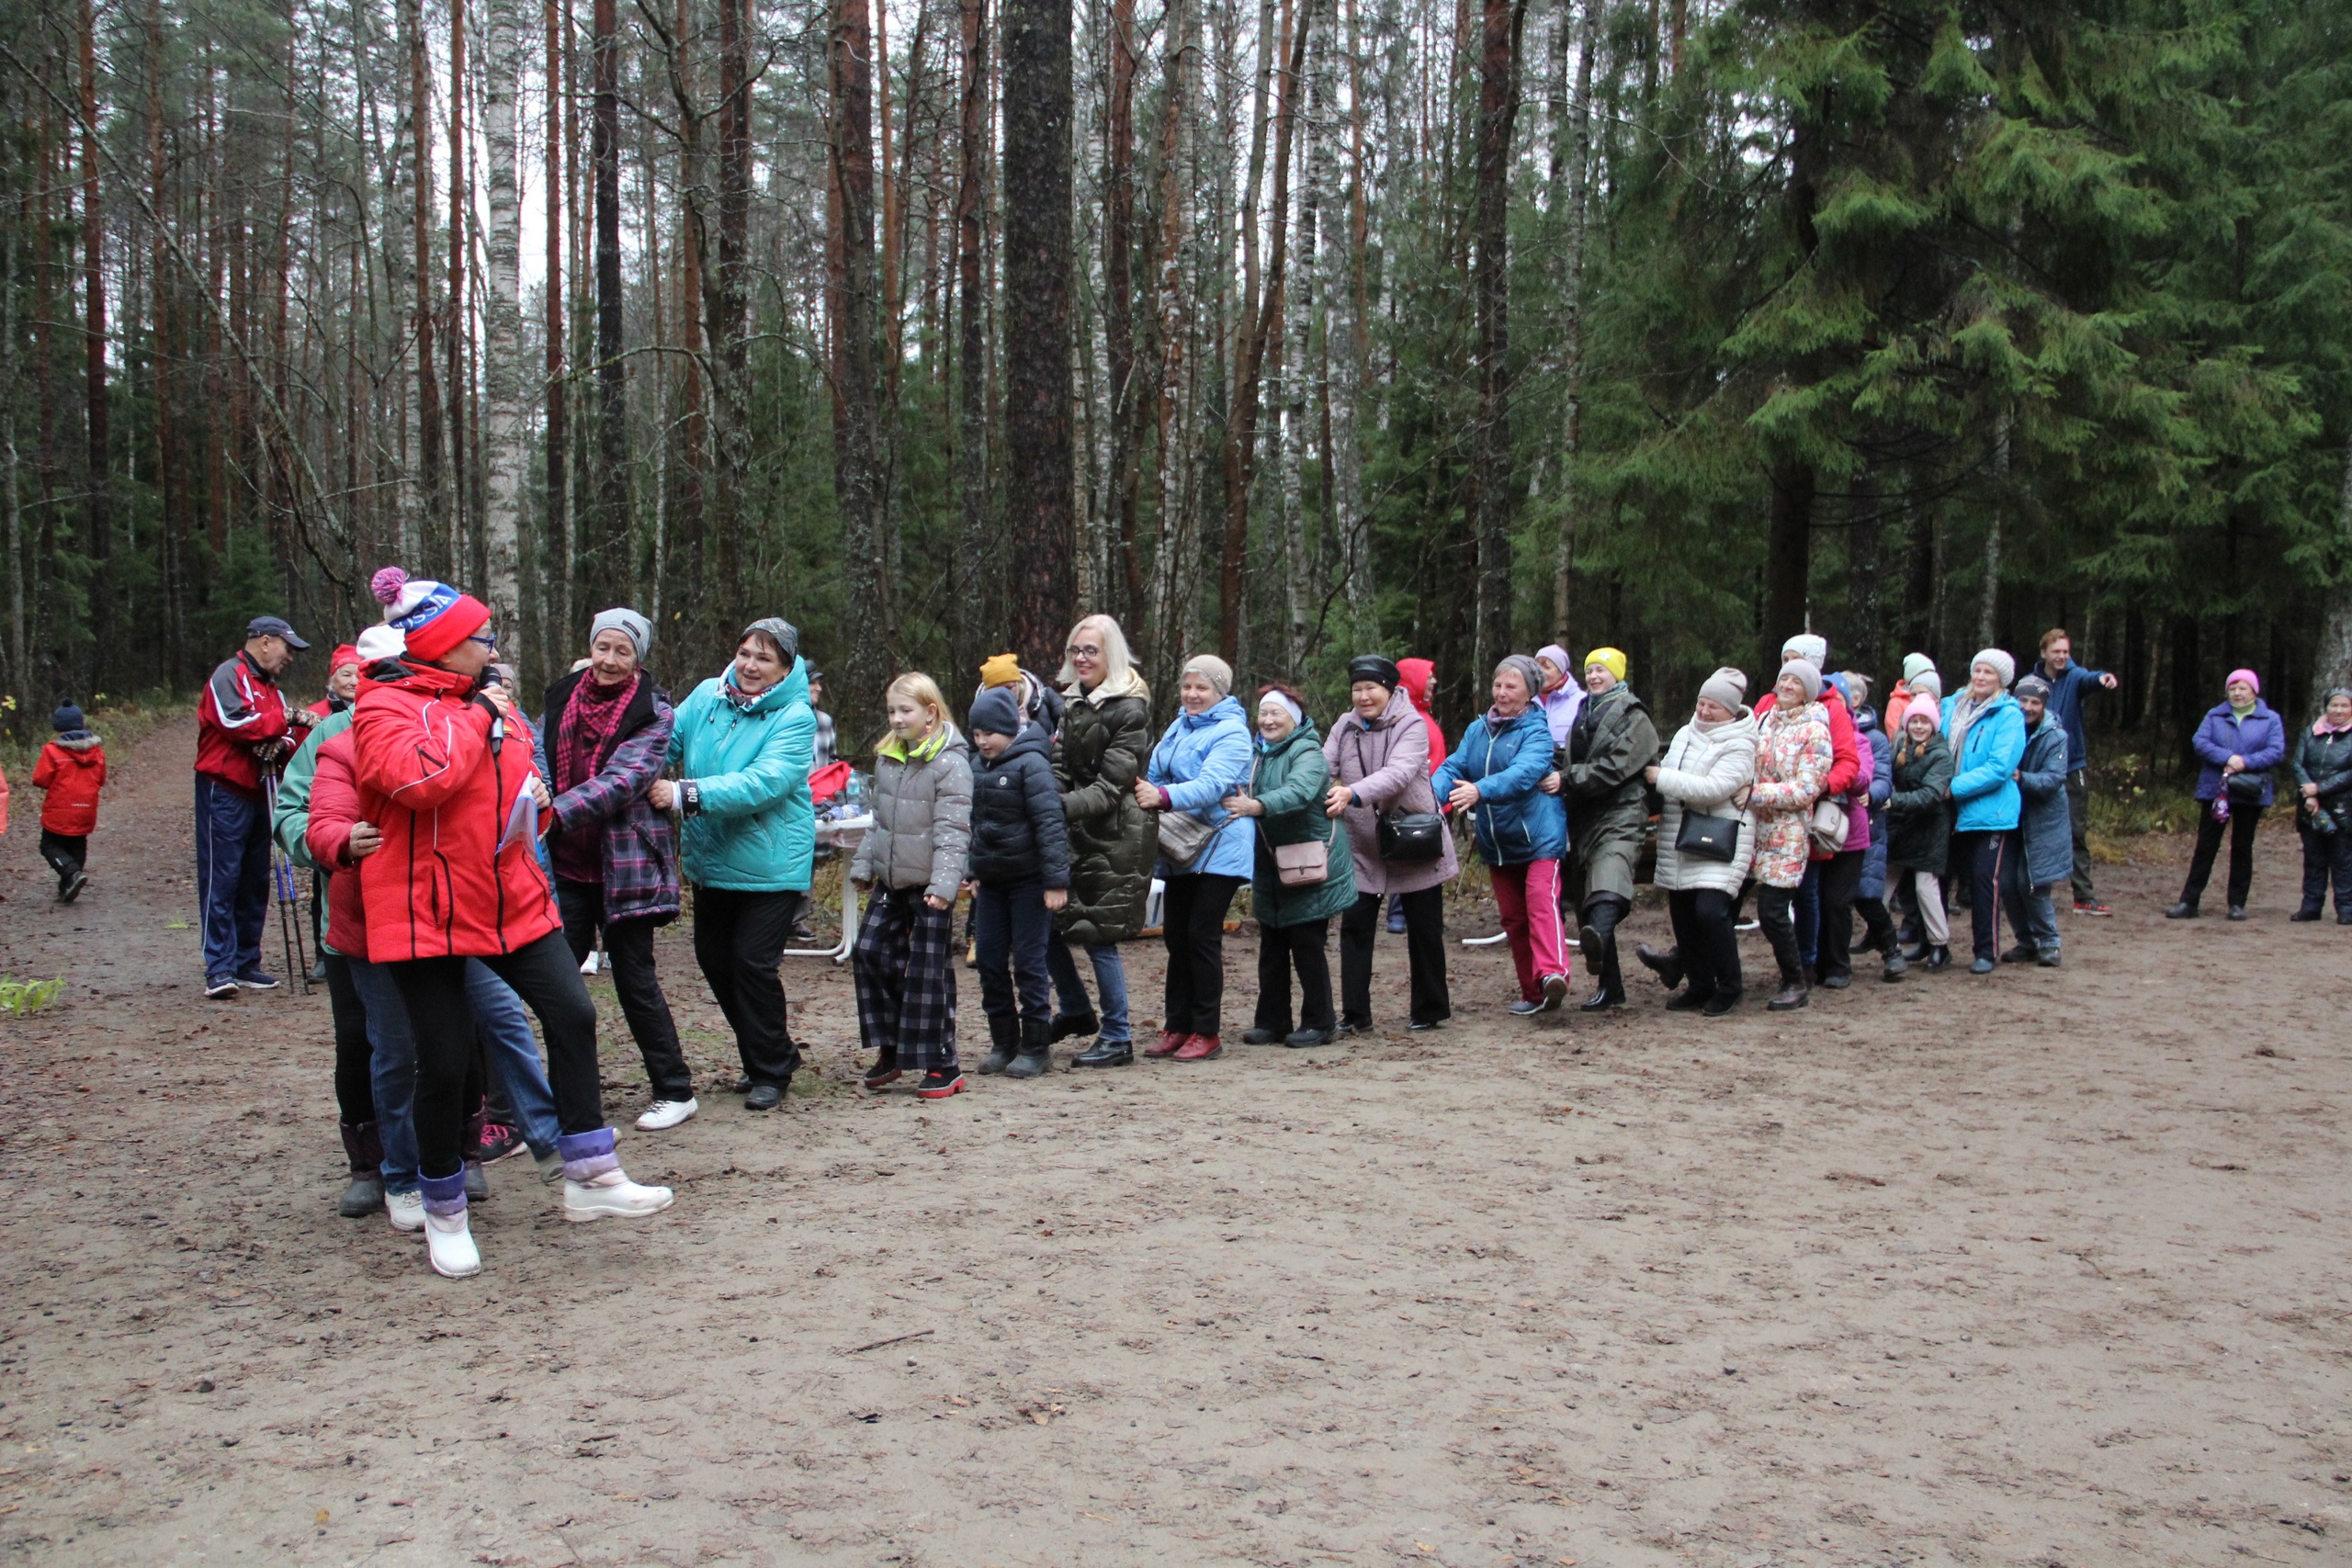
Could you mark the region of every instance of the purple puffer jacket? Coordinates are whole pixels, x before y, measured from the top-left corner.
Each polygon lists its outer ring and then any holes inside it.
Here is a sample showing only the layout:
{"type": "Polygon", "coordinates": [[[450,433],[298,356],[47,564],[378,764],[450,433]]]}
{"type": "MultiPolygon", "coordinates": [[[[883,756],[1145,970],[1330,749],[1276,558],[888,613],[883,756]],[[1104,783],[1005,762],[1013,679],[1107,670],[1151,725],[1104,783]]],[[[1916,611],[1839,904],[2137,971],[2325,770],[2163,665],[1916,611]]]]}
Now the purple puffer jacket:
{"type": "Polygon", "coordinates": [[[2232,755],[2243,757],[2246,772],[2261,779],[2260,806],[2268,807],[2274,799],[2272,773],[2287,755],[2287,733],[2279,716],[2257,697],[2254,709],[2243,721],[2237,718],[2226,700],[2208,711],[2193,739],[2193,748],[2202,765],[2194,798],[2211,802],[2222,792],[2224,766],[2232,755]]]}
{"type": "MultiPolygon", "coordinates": [[[[602,821],[601,852],[605,922],[646,918],[666,925],[682,908],[676,830],[670,816],[650,805],[649,791],[664,768],[674,716],[672,705],[649,674],[641,681],[616,728],[616,741],[600,759],[597,773],[553,797],[552,809],[557,830],[573,831],[602,821]]],[[[579,671],[560,678],[548,690],[538,732],[537,763],[542,776],[551,782],[556,775],[548,759],[557,751],[556,728],[563,722],[575,684],[587,674],[579,671]]]]}

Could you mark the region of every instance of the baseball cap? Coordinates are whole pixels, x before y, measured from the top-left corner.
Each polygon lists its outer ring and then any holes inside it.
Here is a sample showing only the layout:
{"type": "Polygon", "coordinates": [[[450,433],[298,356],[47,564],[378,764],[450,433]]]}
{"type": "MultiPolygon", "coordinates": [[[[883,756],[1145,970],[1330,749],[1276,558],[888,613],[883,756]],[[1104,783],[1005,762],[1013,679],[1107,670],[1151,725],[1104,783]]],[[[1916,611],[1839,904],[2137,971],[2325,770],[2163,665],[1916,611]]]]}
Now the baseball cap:
{"type": "Polygon", "coordinates": [[[307,649],[310,645],[297,635],[289,623],[281,617],[274,615],[260,615],[250,620],[245,629],[247,638],[264,636],[276,636],[296,649],[307,649]]]}

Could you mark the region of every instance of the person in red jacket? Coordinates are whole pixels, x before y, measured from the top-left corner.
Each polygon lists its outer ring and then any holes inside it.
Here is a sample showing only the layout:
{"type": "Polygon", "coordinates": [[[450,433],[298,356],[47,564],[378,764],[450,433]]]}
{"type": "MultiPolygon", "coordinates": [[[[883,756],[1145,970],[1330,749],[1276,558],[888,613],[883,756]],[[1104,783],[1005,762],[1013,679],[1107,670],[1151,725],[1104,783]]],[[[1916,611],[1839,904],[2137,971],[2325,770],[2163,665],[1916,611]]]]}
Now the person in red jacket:
{"type": "Polygon", "coordinates": [[[261,966],[260,947],[269,897],[269,822],[262,775],[289,751],[289,711],[277,682],[298,651],[309,647],[280,616],[262,615],[248,623],[243,649],[216,668],[198,696],[199,734],[195,782],[197,870],[208,998],[227,999],[242,989],[273,989],[280,983],[261,966]]]}
{"type": "Polygon", "coordinates": [[[322,720],[349,708],[356,700],[358,676],[362,660],[356,645],[339,645],[330,656],[326,694],[302,710],[313,720],[322,720]]]}
{"type": "Polygon", "coordinates": [[[594,1008],[563,936],[551,888],[537,855],[538,816],[551,799],[534,765],[534,736],[504,689],[481,680],[496,652],[488,607],[453,587],[386,570],[372,584],[406,643],[402,660],[379,661],[362,673],[352,728],[362,809],[381,837],[381,849],[358,864],[368,961],[390,965],[408,1014],[418,1059],[413,1111],[432,1267],[452,1279],[480,1271],[464,1191],[463,1092],[476,1027],[465,987],[465,959],[478,958],[524,998],[542,1025],[560,1125],[567,1220],[654,1213],[671,1205],[672,1190],[628,1181],[602,1112],[594,1008]]]}
{"type": "Polygon", "coordinates": [[[69,700],[51,715],[55,739],[42,748],[32,776],[33,785],[46,792],[40,818],[40,852],[59,878],[57,898],[62,903],[72,903],[88,884],[85,870],[88,836],[96,829],[98,797],[107,775],[107,759],[98,737],[85,728],[83,711],[69,700]]]}

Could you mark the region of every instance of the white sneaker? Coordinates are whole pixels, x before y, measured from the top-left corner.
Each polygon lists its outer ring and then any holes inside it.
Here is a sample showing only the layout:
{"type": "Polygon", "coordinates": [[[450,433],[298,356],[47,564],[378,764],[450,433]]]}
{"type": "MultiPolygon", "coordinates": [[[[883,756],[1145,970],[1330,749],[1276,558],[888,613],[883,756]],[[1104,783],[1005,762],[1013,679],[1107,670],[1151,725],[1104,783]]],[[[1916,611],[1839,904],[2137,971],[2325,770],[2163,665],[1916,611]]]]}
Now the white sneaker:
{"type": "Polygon", "coordinates": [[[385,1198],[385,1210],[392,1228],[399,1232],[413,1233],[424,1228],[425,1216],[420,1190],[394,1191],[388,1190],[385,1198]]]}
{"type": "Polygon", "coordinates": [[[639,1131],[655,1132],[672,1129],[695,1117],[698,1111],[698,1099],[689,1098],[684,1100],[656,1100],[636,1121],[635,1125],[639,1131]]]}
{"type": "Polygon", "coordinates": [[[424,1217],[431,1267],[438,1275],[453,1279],[467,1278],[481,1272],[481,1257],[469,1232],[469,1214],[462,1211],[447,1218],[427,1213],[424,1217]]]}
{"type": "Polygon", "coordinates": [[[564,1191],[564,1219],[573,1222],[587,1222],[602,1217],[638,1217],[658,1213],[670,1207],[675,1199],[671,1188],[644,1186],[630,1181],[622,1171],[609,1171],[584,1183],[566,1180],[564,1191]]]}

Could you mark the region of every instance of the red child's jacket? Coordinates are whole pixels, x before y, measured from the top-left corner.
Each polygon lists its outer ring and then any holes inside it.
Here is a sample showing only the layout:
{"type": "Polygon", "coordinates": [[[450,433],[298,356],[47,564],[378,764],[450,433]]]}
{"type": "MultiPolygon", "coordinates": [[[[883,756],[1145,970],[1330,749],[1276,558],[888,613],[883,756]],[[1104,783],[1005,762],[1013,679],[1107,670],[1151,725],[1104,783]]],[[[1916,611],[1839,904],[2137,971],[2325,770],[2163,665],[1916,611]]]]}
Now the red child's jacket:
{"type": "Polygon", "coordinates": [[[483,956],[516,951],[560,927],[550,886],[537,857],[536,826],[526,811],[517,831],[515,807],[536,773],[532,730],[519,714],[502,721],[469,679],[431,667],[379,664],[375,671],[398,670],[394,679],[362,678],[352,728],[361,816],[380,829],[384,847],[359,863],[369,961],[382,963],[441,956],[483,956]]]}
{"type": "Polygon", "coordinates": [[[96,830],[98,798],[107,776],[107,759],[97,736],[85,732],[50,741],[40,753],[31,782],[47,792],[40,815],[40,826],[44,831],[64,836],[85,836],[96,830]]]}

